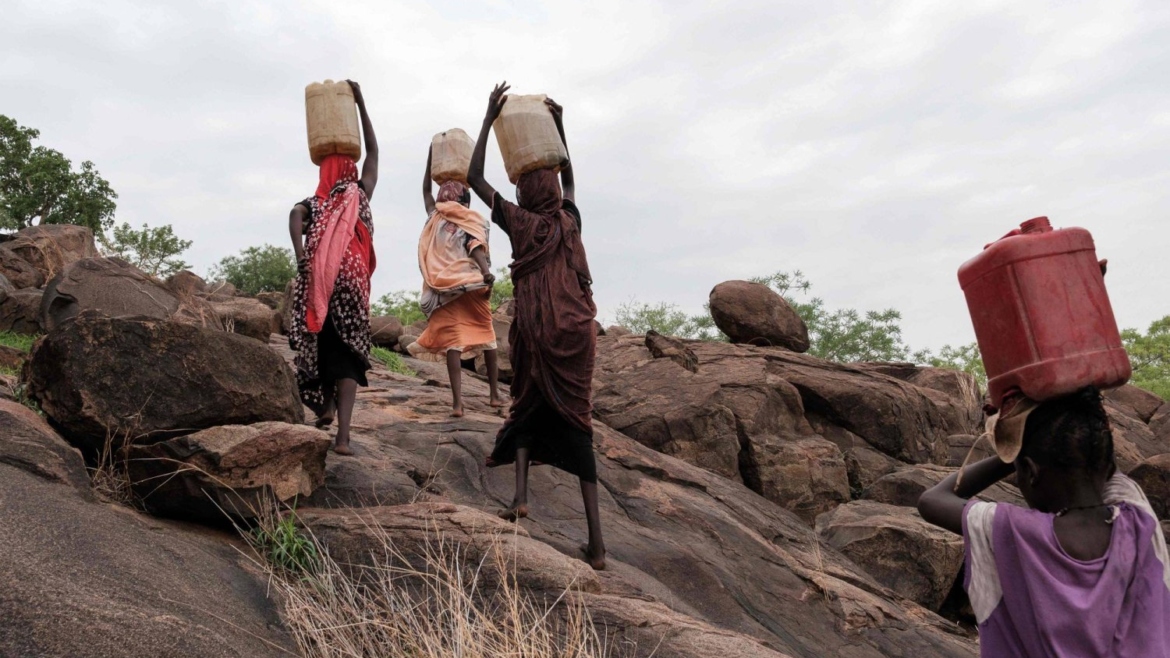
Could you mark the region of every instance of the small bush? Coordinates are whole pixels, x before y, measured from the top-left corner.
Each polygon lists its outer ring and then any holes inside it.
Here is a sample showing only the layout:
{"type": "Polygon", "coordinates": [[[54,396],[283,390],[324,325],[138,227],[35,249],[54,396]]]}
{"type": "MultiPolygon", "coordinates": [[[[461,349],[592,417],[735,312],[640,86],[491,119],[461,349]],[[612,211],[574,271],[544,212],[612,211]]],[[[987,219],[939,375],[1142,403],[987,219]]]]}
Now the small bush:
{"type": "Polygon", "coordinates": [[[0,345],[16,349],[27,354],[31,349],[33,343],[37,340],[38,336],[33,336],[4,331],[0,332],[0,345]]]}
{"type": "Polygon", "coordinates": [[[286,574],[310,574],[315,572],[319,564],[320,556],[315,543],[301,531],[296,522],[295,513],[289,513],[279,517],[273,517],[251,531],[249,539],[253,547],[260,553],[271,568],[286,574]]]}
{"type": "Polygon", "coordinates": [[[416,372],[407,366],[402,357],[398,354],[382,347],[374,347],[371,351],[371,356],[375,359],[383,364],[386,368],[392,372],[408,376],[417,376],[416,372]]]}

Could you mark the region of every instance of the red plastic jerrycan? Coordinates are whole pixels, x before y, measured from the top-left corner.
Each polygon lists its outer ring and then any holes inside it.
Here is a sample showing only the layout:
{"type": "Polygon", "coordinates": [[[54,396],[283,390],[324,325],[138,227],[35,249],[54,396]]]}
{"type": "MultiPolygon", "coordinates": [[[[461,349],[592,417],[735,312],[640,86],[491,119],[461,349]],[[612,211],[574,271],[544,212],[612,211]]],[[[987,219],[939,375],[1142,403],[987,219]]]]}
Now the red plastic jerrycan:
{"type": "Polygon", "coordinates": [[[983,252],[963,265],[957,274],[966,298],[987,375],[991,403],[998,407],[1006,394],[1016,389],[1039,402],[1068,394],[1092,384],[1103,389],[1123,385],[1131,375],[1131,365],[1124,350],[1090,232],[1079,228],[1053,230],[1046,216],[1027,221],[1000,240],[986,246],[983,252]]]}

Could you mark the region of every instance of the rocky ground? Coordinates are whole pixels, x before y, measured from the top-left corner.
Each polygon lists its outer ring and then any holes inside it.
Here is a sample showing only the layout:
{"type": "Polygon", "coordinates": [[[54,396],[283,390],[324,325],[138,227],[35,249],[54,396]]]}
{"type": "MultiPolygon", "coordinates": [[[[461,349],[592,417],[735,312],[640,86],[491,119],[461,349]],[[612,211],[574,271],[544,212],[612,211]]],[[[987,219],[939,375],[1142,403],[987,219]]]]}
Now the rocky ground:
{"type": "MultiPolygon", "coordinates": [[[[585,567],[577,550],[586,535],[577,481],[547,466],[532,469],[531,517],[514,526],[493,516],[512,497],[512,469],[483,467],[503,418],[487,404],[487,384],[466,371],[467,416],[451,419],[445,369],[407,358],[411,376],[376,367],[354,410],[354,457],[326,454],[329,436],[309,426],[293,389],[280,294],[251,299],[184,273],[164,283],[90,252],[84,238],[40,232],[19,239],[62,257],[36,262],[0,242],[0,330],[48,333],[30,355],[2,355],[24,365],[23,377],[0,379],[0,545],[6,558],[0,569],[0,654],[62,656],[236,656],[297,655],[278,600],[245,545],[216,514],[225,510],[245,524],[264,496],[295,504],[299,519],[337,559],[361,564],[384,531],[409,553],[434,529],[463,547],[470,560],[501,538],[514,553],[516,580],[530,592],[575,591],[609,635],[636,642],[639,654],[677,657],[978,655],[961,587],[962,541],[924,523],[913,508],[919,494],[984,447],[973,445],[983,422],[979,389],[967,375],[903,364],[835,364],[800,354],[802,323],[752,285],[722,285],[711,298],[722,328],[741,344],[687,342],[614,330],[599,339],[595,383],[595,436],[609,569],[598,574],[585,567]],[[126,487],[90,475],[104,450],[127,445],[126,487]]],[[[1163,513],[1170,502],[1170,406],[1129,386],[1111,394],[1109,404],[1122,467],[1140,480],[1163,513]]],[[[377,343],[403,350],[422,328],[376,318],[377,343]]],[[[1002,483],[985,496],[1020,503],[1014,487],[1002,483]]],[[[497,312],[497,332],[505,332],[510,318],[497,312]]]]}

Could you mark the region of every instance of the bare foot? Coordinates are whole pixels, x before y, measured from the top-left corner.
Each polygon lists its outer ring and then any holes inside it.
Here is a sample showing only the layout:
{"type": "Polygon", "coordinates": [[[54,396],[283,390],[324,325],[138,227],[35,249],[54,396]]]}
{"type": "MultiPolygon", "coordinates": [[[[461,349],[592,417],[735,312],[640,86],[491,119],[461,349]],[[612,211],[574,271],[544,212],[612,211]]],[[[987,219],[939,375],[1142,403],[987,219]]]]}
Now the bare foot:
{"type": "Polygon", "coordinates": [[[489,406],[493,408],[503,408],[506,404],[496,396],[491,397],[489,402],[489,406]]]}
{"type": "Polygon", "coordinates": [[[348,442],[344,443],[345,444],[339,443],[334,445],[332,449],[336,454],[346,456],[350,456],[354,454],[354,453],[348,442]]]}
{"type": "Polygon", "coordinates": [[[596,571],[602,571],[606,569],[606,561],[604,548],[601,552],[600,556],[594,556],[591,552],[588,544],[583,544],[579,546],[579,550],[583,555],[583,559],[596,571]]]}
{"type": "Polygon", "coordinates": [[[462,418],[464,415],[464,410],[462,406],[453,407],[450,416],[454,418],[462,418]]]}
{"type": "Polygon", "coordinates": [[[325,415],[318,418],[315,423],[316,428],[320,429],[324,429],[332,425],[334,418],[332,415],[325,415]]]}
{"type": "Polygon", "coordinates": [[[526,503],[521,503],[507,509],[502,510],[498,513],[498,517],[507,521],[514,522],[527,517],[529,513],[528,507],[526,503]]]}

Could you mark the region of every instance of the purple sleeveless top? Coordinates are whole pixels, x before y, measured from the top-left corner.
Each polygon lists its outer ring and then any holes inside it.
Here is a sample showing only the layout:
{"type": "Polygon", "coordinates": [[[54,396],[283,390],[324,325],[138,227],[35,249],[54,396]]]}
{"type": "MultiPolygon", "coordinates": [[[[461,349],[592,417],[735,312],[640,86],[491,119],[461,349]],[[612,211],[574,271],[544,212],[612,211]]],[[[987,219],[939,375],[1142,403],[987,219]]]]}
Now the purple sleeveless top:
{"type": "Polygon", "coordinates": [[[1054,532],[1053,515],[1011,505],[972,501],[965,509],[963,530],[966,547],[965,585],[978,621],[982,656],[1001,658],[1170,658],[1170,562],[1163,533],[1143,491],[1131,480],[1119,474],[1110,481],[1104,499],[1116,508],[1109,550],[1100,558],[1086,562],[1066,555],[1054,532]]]}

